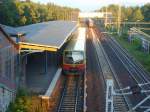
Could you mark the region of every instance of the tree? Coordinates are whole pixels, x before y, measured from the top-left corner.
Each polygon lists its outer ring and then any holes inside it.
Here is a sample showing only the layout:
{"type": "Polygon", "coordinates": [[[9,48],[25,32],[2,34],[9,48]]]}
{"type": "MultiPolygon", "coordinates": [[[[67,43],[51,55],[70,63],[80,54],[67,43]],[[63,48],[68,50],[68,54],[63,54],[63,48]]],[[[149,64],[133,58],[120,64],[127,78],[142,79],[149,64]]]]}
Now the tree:
{"type": "Polygon", "coordinates": [[[20,19],[20,25],[25,25],[27,20],[25,16],[22,16],[20,19]]]}
{"type": "Polygon", "coordinates": [[[136,8],[138,9],[135,9],[134,13],[133,11],[132,21],[138,21],[139,20],[140,21],[144,19],[144,16],[143,16],[140,8],[136,8]]]}
{"type": "MultiPolygon", "coordinates": [[[[18,26],[30,24],[46,21],[55,20],[71,20],[70,16],[69,16],[65,13],[71,14],[71,12],[75,11],[79,12],[79,9],[70,8],[66,7],[59,6],[51,3],[45,4],[47,5],[43,4],[35,3],[31,1],[29,2],[20,2],[20,0],[2,0],[2,4],[0,4],[0,23],[2,24],[14,26],[18,26]]],[[[77,18],[77,15],[76,16],[77,18]]]]}
{"type": "MultiPolygon", "coordinates": [[[[122,6],[121,9],[121,19],[122,21],[126,20],[131,21],[135,21],[140,20],[141,22],[144,18],[144,17],[142,13],[142,11],[144,12],[149,15],[149,10],[147,9],[150,9],[148,5],[145,9],[145,12],[144,10],[144,6],[143,9],[141,12],[141,8],[139,7],[126,7],[122,6]]],[[[118,5],[112,5],[114,4],[110,5],[107,7],[107,11],[112,12],[113,17],[116,17],[112,20],[117,21],[118,13],[117,14],[118,10],[118,5]]],[[[105,11],[106,9],[106,7],[102,7],[99,11],[105,11]]],[[[148,16],[147,18],[149,18],[148,16]]]]}
{"type": "Polygon", "coordinates": [[[144,20],[149,22],[150,20],[150,3],[148,4],[146,4],[141,8],[143,16],[144,16],[144,20]]]}
{"type": "Polygon", "coordinates": [[[7,1],[3,0],[2,3],[1,5],[0,3],[0,23],[8,25],[13,25],[15,22],[14,18],[13,20],[14,16],[14,10],[16,9],[12,10],[12,9],[16,7],[15,6],[13,0],[7,0],[9,1],[5,0],[7,1]]]}
{"type": "Polygon", "coordinates": [[[126,20],[131,21],[132,20],[133,8],[132,7],[129,7],[125,8],[125,14],[123,14],[127,17],[124,19],[128,19],[126,20]]]}

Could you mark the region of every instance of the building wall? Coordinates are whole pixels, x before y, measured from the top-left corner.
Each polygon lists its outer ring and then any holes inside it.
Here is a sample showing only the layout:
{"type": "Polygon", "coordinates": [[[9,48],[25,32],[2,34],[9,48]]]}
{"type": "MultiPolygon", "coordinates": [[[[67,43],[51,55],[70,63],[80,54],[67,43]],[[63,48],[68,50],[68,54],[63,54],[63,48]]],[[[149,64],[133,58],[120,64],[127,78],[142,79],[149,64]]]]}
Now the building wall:
{"type": "Polygon", "coordinates": [[[17,52],[13,45],[9,42],[3,33],[0,30],[0,112],[5,112],[11,100],[12,101],[14,99],[16,91],[16,84],[15,86],[16,81],[15,76],[16,78],[17,66],[17,61],[16,63],[17,56],[17,52]]]}

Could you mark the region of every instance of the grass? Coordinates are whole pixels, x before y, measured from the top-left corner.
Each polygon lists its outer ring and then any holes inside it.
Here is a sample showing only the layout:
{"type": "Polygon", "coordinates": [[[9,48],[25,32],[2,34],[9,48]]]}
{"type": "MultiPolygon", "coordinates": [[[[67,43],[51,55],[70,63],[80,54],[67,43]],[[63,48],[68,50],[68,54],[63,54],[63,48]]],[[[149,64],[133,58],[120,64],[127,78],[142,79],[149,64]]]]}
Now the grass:
{"type": "Polygon", "coordinates": [[[113,35],[120,44],[128,51],[130,55],[134,57],[137,61],[141,63],[145,69],[146,70],[149,72],[150,72],[150,54],[146,53],[143,52],[141,46],[140,40],[136,39],[132,42],[134,43],[129,43],[127,40],[127,36],[128,38],[127,34],[124,34],[120,36],[120,37],[116,35],[113,35]]]}

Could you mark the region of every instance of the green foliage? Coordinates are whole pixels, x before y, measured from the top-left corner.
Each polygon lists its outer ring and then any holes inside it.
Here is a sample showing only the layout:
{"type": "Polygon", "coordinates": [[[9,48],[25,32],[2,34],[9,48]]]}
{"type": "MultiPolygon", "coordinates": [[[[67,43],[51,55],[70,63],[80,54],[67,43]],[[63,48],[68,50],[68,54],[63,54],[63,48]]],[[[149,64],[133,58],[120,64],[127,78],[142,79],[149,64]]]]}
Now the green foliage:
{"type": "Polygon", "coordinates": [[[31,102],[27,97],[27,91],[24,89],[19,89],[16,96],[15,102],[11,103],[10,104],[8,109],[7,112],[28,112],[28,108],[30,107],[31,103],[31,102]]]}
{"type": "MultiPolygon", "coordinates": [[[[129,7],[121,6],[121,21],[137,21],[137,20],[141,21],[146,20],[144,21],[149,21],[150,19],[150,12],[149,14],[150,10],[150,4],[147,4],[142,7],[129,7]]],[[[114,4],[110,5],[107,7],[107,11],[108,11],[112,12],[113,16],[114,17],[118,17],[118,12],[119,6],[117,5],[112,5],[114,4]]],[[[106,11],[106,7],[103,7],[99,10],[102,11],[106,11]]],[[[114,18],[114,21],[117,21],[117,18],[114,18]]]]}
{"type": "Polygon", "coordinates": [[[128,21],[132,21],[133,8],[129,7],[127,8],[126,8],[124,13],[126,13],[123,15],[127,17],[124,19],[128,19],[128,21]]]}
{"type": "Polygon", "coordinates": [[[141,8],[141,9],[144,16],[144,20],[147,21],[149,21],[150,23],[150,3],[146,4],[141,8]]]}
{"type": "Polygon", "coordinates": [[[47,109],[46,104],[42,103],[42,106],[41,103],[41,99],[37,96],[32,96],[24,89],[19,89],[17,93],[15,101],[11,103],[10,104],[7,111],[5,112],[47,112],[47,111],[48,107],[47,109]]]}
{"type": "Polygon", "coordinates": [[[144,17],[143,16],[140,8],[137,8],[136,10],[135,8],[132,18],[133,21],[140,21],[144,19],[144,17]]]}
{"type": "MultiPolygon", "coordinates": [[[[55,20],[72,20],[71,15],[71,13],[76,12],[76,16],[80,10],[66,7],[62,7],[51,3],[46,4],[42,4],[31,2],[21,2],[18,0],[2,0],[2,3],[0,5],[0,23],[2,24],[14,26],[18,26],[35,23],[46,21],[55,20]]],[[[75,18],[73,19],[78,19],[76,18],[75,18]]]]}

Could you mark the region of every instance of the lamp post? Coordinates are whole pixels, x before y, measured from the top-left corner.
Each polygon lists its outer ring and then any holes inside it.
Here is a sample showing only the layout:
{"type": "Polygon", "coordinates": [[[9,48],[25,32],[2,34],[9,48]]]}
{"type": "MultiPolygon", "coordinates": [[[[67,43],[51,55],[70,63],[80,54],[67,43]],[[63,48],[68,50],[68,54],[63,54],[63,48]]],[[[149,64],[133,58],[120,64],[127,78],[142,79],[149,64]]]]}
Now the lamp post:
{"type": "MultiPolygon", "coordinates": [[[[139,20],[135,21],[137,22],[141,21],[139,20]]],[[[137,26],[138,28],[138,25],[137,26]]]]}
{"type": "Polygon", "coordinates": [[[107,17],[107,8],[106,6],[105,13],[105,29],[107,26],[107,20],[108,22],[107,17]]]}
{"type": "Polygon", "coordinates": [[[141,21],[140,20],[136,20],[135,24],[135,28],[137,26],[137,22],[141,21]]]}
{"type": "Polygon", "coordinates": [[[119,10],[118,11],[118,35],[120,35],[120,29],[121,17],[121,7],[122,6],[118,5],[119,10]]]}
{"type": "Polygon", "coordinates": [[[126,17],[124,24],[124,30],[126,33],[126,23],[128,20],[126,17]]]}

